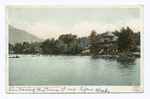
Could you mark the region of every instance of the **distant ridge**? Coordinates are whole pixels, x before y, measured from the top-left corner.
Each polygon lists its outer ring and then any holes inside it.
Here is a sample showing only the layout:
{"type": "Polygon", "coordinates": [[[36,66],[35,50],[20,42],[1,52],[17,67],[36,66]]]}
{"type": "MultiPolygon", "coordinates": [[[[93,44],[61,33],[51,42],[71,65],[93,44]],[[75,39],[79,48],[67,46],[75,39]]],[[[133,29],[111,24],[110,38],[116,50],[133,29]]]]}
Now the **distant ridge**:
{"type": "Polygon", "coordinates": [[[9,30],[9,43],[15,45],[15,43],[23,43],[25,41],[30,43],[33,42],[40,42],[45,41],[43,39],[29,33],[23,30],[19,29],[16,28],[10,25],[8,26],[9,30]]]}

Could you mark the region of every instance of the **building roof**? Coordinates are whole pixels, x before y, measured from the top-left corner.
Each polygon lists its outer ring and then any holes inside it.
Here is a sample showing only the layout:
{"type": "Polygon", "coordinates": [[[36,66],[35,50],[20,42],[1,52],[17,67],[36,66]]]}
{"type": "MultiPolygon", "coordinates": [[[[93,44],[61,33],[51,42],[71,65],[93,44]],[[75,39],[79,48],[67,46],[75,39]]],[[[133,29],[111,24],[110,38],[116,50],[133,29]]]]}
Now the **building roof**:
{"type": "Polygon", "coordinates": [[[113,32],[109,32],[107,33],[101,38],[100,39],[99,43],[102,42],[104,42],[106,39],[108,42],[117,41],[117,38],[119,38],[112,33],[113,32]]]}
{"type": "Polygon", "coordinates": [[[108,36],[116,36],[111,32],[109,32],[104,35],[105,37],[108,36]]]}

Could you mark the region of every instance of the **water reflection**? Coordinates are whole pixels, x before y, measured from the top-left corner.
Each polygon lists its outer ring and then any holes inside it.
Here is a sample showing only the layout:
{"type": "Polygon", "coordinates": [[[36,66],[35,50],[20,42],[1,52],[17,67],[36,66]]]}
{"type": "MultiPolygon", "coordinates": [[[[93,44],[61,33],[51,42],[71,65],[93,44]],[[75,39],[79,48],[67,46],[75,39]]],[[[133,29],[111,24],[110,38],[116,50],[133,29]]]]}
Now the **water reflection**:
{"type": "Polygon", "coordinates": [[[101,59],[99,57],[95,56],[91,56],[91,59],[95,60],[96,59],[101,59]]]}
{"type": "Polygon", "coordinates": [[[133,68],[135,64],[135,59],[123,58],[117,58],[116,60],[120,65],[119,64],[119,69],[124,69],[125,68],[129,69],[133,69],[133,68]]]}
{"type": "Polygon", "coordinates": [[[53,56],[49,57],[42,57],[44,56],[36,57],[22,57],[19,59],[9,59],[9,68],[10,72],[9,73],[10,85],[105,85],[103,86],[110,85],[114,85],[118,86],[120,85],[124,86],[128,85],[129,86],[133,85],[136,86],[140,84],[140,59],[136,58],[137,59],[132,59],[122,58],[124,59],[118,58],[102,58],[86,56],[64,56],[58,55],[57,57],[53,56]]]}
{"type": "Polygon", "coordinates": [[[127,68],[128,69],[132,69],[135,64],[136,66],[135,60],[137,59],[133,58],[101,58],[95,57],[91,57],[91,60],[94,61],[98,60],[102,61],[106,61],[107,62],[103,64],[112,63],[118,63],[116,65],[120,66],[119,67],[119,69],[127,68]]]}

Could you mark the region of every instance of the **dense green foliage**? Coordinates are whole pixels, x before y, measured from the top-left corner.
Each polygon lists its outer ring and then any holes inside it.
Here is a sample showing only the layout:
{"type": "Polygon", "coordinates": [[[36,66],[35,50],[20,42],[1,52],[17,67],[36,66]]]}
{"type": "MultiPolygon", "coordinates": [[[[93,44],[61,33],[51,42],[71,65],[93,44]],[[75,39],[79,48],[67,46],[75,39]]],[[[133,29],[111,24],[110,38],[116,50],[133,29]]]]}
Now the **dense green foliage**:
{"type": "Polygon", "coordinates": [[[9,51],[14,51],[14,45],[13,45],[9,43],[9,51]]]}
{"type": "Polygon", "coordinates": [[[23,42],[23,53],[30,53],[29,46],[30,48],[30,43],[28,42],[23,42]]]}
{"type": "Polygon", "coordinates": [[[57,43],[57,47],[60,51],[60,53],[67,54],[77,54],[82,52],[82,49],[80,45],[76,43],[77,35],[67,34],[62,34],[64,35],[60,35],[58,39],[60,41],[57,43]]]}
{"type": "Polygon", "coordinates": [[[30,53],[37,53],[41,51],[39,44],[36,42],[35,43],[31,43],[30,48],[30,53]]]}
{"type": "Polygon", "coordinates": [[[30,43],[28,42],[23,42],[23,49],[26,49],[30,47],[30,43]]]}
{"type": "Polygon", "coordinates": [[[58,53],[58,50],[56,46],[57,41],[53,38],[51,39],[45,39],[47,40],[43,42],[42,45],[42,49],[43,53],[58,53]]]}
{"type": "Polygon", "coordinates": [[[95,32],[97,31],[92,30],[91,33],[90,37],[90,41],[91,47],[95,50],[92,51],[91,49],[91,52],[98,52],[97,47],[98,49],[98,44],[100,39],[99,35],[95,32]]]}
{"type": "MultiPolygon", "coordinates": [[[[12,50],[16,53],[26,53],[24,54],[33,53],[37,53],[41,52],[40,43],[35,42],[30,44],[29,42],[23,42],[23,44],[19,43],[16,43],[13,49],[15,50],[12,50]]],[[[11,51],[10,49],[9,51],[11,51]]]]}
{"type": "Polygon", "coordinates": [[[83,37],[79,38],[76,40],[77,44],[79,44],[82,49],[84,50],[89,48],[90,42],[90,37],[89,36],[87,37],[83,37]]]}
{"type": "Polygon", "coordinates": [[[67,34],[62,34],[64,35],[60,35],[58,39],[59,40],[56,40],[53,38],[49,40],[50,39],[48,39],[42,43],[42,49],[43,53],[59,54],[77,54],[82,52],[82,49],[80,45],[76,43],[77,35],[67,34]]]}
{"type": "Polygon", "coordinates": [[[135,35],[136,41],[136,45],[140,45],[140,32],[136,33],[134,33],[135,35]]]}
{"type": "Polygon", "coordinates": [[[14,49],[15,53],[22,53],[23,49],[23,45],[20,43],[16,43],[14,49]]]}
{"type": "Polygon", "coordinates": [[[135,40],[136,42],[135,36],[132,30],[131,30],[128,26],[126,30],[124,27],[120,30],[120,33],[118,39],[118,46],[120,51],[131,52],[129,51],[135,49],[136,45],[136,44],[135,40]]]}
{"type": "MultiPolygon", "coordinates": [[[[9,52],[22,53],[26,54],[27,53],[37,53],[54,54],[78,54],[85,50],[89,50],[91,48],[95,50],[90,50],[90,52],[98,53],[96,52],[98,52],[97,47],[98,49],[98,45],[100,38],[104,36],[109,31],[99,34],[95,32],[97,31],[92,30],[90,36],[86,37],[81,37],[77,38],[77,35],[67,34],[63,34],[59,36],[58,40],[53,38],[49,39],[47,39],[43,42],[34,42],[28,43],[30,42],[17,43],[16,43],[14,47],[12,44],[9,44],[9,52]]],[[[122,51],[128,52],[137,49],[136,46],[137,45],[141,46],[140,45],[140,32],[136,33],[133,33],[133,32],[128,26],[127,29],[123,28],[119,31],[116,30],[112,32],[112,33],[118,37],[118,42],[119,50],[122,51]]],[[[140,50],[139,47],[138,50],[140,50]]]]}
{"type": "Polygon", "coordinates": [[[69,46],[70,47],[74,47],[72,46],[76,43],[77,35],[67,34],[63,35],[65,34],[61,35],[60,35],[58,39],[60,41],[65,41],[63,42],[69,46]]]}
{"type": "Polygon", "coordinates": [[[112,32],[114,35],[118,37],[120,33],[120,32],[116,30],[112,32]]]}

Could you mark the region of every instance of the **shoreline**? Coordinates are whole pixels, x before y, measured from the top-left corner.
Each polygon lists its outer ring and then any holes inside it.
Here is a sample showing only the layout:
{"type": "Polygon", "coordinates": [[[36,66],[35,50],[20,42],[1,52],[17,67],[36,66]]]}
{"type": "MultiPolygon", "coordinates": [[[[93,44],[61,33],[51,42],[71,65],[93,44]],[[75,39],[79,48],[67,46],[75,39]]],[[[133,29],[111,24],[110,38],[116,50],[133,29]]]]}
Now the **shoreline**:
{"type": "Polygon", "coordinates": [[[138,54],[129,53],[129,54],[122,53],[116,54],[106,54],[106,53],[102,55],[103,54],[99,54],[95,55],[91,53],[87,53],[75,54],[49,54],[39,53],[25,54],[16,53],[12,53],[8,55],[15,55],[12,57],[8,57],[11,58],[18,58],[19,55],[30,55],[30,57],[38,57],[41,56],[46,57],[50,56],[48,57],[53,56],[89,56],[97,58],[140,58],[140,53],[138,54]],[[14,57],[15,56],[17,57],[14,57]]]}

